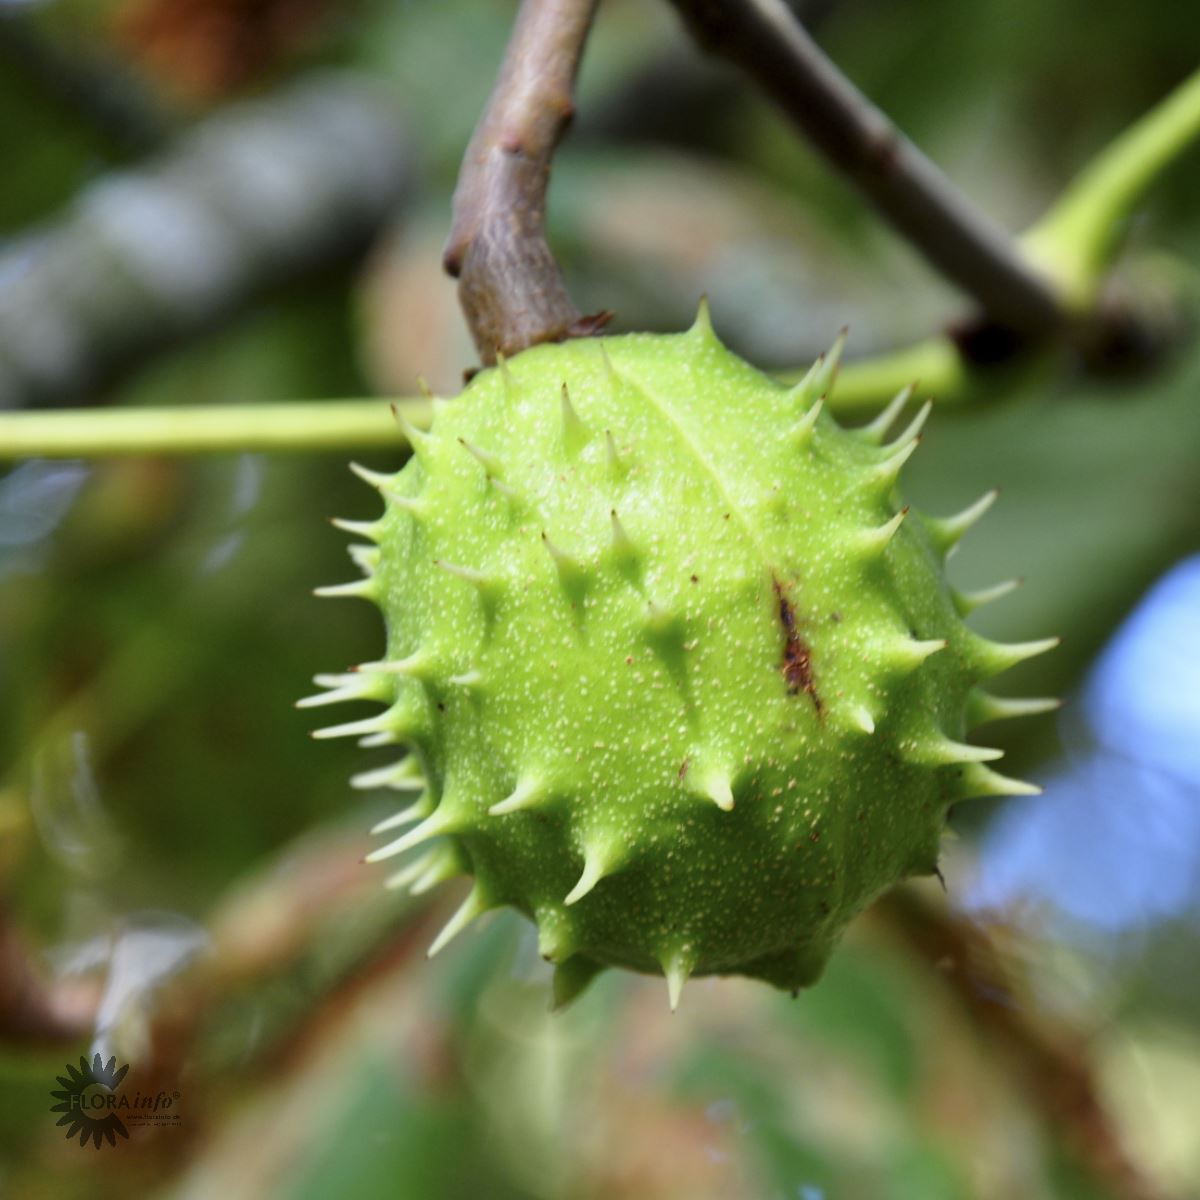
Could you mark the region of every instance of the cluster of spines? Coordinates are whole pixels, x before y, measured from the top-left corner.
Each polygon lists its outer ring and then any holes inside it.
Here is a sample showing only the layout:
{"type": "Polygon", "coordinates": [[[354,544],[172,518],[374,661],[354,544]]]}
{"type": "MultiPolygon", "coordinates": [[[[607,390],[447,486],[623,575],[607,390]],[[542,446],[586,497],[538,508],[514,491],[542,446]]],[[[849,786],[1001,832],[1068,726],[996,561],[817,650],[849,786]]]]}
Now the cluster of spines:
{"type": "MultiPolygon", "coordinates": [[[[412,752],[396,764],[352,777],[353,787],[395,789],[419,794],[409,806],[372,829],[377,834],[412,825],[406,833],[367,855],[366,862],[378,862],[464,829],[463,818],[435,796],[412,752]]],[[[902,469],[917,448],[933,403],[926,400],[901,434],[885,446],[885,436],[913,397],[912,386],[904,388],[870,424],[845,432],[881,450],[877,463],[866,471],[867,486],[885,503],[892,494],[902,469]]],[[[439,665],[420,649],[402,660],[365,664],[346,674],[317,676],[315,682],[327,690],[298,702],[301,708],[358,699],[389,703],[397,675],[426,685],[437,673],[439,665]]],[[[1001,775],[985,765],[1003,752],[960,742],[935,732],[909,755],[926,766],[959,765],[961,796],[1034,794],[1039,788],[1001,775]]],[[[833,386],[846,331],[789,393],[800,414],[788,432],[789,443],[800,453],[812,448],[827,394],[833,386]]],[[[414,743],[428,720],[427,710],[401,699],[373,717],[316,730],[313,737],[357,737],[363,746],[414,743]]],[[[453,840],[441,840],[386,880],[386,885],[419,894],[469,870],[462,851],[453,840]]],[[[649,634],[682,628],[675,616],[644,594],[644,556],[612,507],[610,514],[612,563],[645,598],[649,634]]],[[[377,568],[383,523],[335,520],[334,525],[366,541],[350,549],[364,576],[352,582],[316,589],[319,596],[357,596],[378,602],[377,568]]],[[[971,656],[980,678],[995,675],[1058,644],[1058,638],[1004,645],[971,634],[971,656]]],[[[622,867],[622,850],[616,843],[599,841],[582,846],[582,874],[561,901],[567,908],[583,900],[599,882],[622,867]]],[[[967,718],[970,725],[1049,711],[1059,706],[1053,699],[1008,699],[992,695],[975,686],[968,695],[967,718]]],[[[920,517],[929,541],[944,560],[998,496],[993,490],[959,513],[946,518],[920,517]]],[[[502,817],[541,805],[555,795],[550,777],[535,772],[518,778],[509,794],[487,806],[489,816],[502,817]]],[[[726,812],[735,806],[733,769],[710,765],[689,772],[689,789],[726,812]]],[[[588,586],[588,570],[541,529],[539,539],[553,562],[565,596],[575,606],[588,586]]],[[[942,639],[920,640],[899,632],[883,654],[898,674],[908,674],[948,644],[942,639]]],[[[432,957],[471,921],[497,904],[477,878],[469,895],[430,947],[432,957]]],[[[578,415],[565,380],[558,397],[564,451],[574,457],[597,433],[578,415]]],[[[426,501],[399,493],[396,478],[352,464],[352,471],[418,522],[427,516],[426,501]]],[[[529,507],[505,478],[503,463],[488,450],[459,436],[458,443],[483,469],[488,483],[511,502],[529,507]]],[[[573,973],[581,969],[570,937],[544,938],[546,956],[559,963],[555,992],[574,995],[573,973]]],[[[910,512],[907,505],[858,536],[864,558],[882,556],[910,512]]],[[[494,602],[498,581],[468,565],[435,558],[435,566],[476,589],[485,605],[494,602]]],[[[660,963],[668,982],[672,1009],[695,962],[686,950],[674,949],[660,963]]],[[[951,593],[960,617],[1011,592],[1020,581],[1008,581],[975,593],[951,593]]],[[[428,463],[435,434],[418,429],[392,406],[414,456],[428,463]]],[[[876,716],[866,705],[849,705],[844,714],[850,728],[868,737],[876,732],[876,716]]],[[[617,480],[630,468],[611,429],[604,428],[607,470],[617,480]]],[[[446,684],[470,688],[483,682],[478,669],[446,675],[446,684]]],[[[703,303],[690,335],[716,340],[703,303]]],[[[606,372],[615,382],[617,373],[600,342],[606,372]]],[[[507,387],[512,385],[506,362],[497,364],[507,387]]]]}

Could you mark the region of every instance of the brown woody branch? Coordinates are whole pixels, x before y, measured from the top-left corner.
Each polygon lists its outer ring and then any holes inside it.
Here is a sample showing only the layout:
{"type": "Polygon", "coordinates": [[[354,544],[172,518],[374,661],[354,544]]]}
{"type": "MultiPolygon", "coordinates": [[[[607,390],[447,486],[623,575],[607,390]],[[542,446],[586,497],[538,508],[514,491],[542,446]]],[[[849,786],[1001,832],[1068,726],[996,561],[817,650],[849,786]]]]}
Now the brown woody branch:
{"type": "Polygon", "coordinates": [[[824,55],[782,0],[671,0],[699,42],[711,52],[723,55],[743,68],[819,149],[944,276],[975,298],[991,321],[1024,336],[1046,336],[1065,320],[1054,284],[1024,259],[1014,239],[973,205],[824,55]]]}
{"type": "Polygon", "coordinates": [[[570,298],[563,277],[546,241],[544,222],[546,194],[552,156],[574,112],[572,95],[576,73],[598,0],[523,0],[495,88],[467,149],[454,196],[454,219],[443,261],[447,273],[459,279],[459,299],[482,360],[487,364],[539,342],[558,340],[585,329],[586,322],[570,298]]]}
{"type": "Polygon", "coordinates": [[[1078,1033],[1054,1021],[1023,991],[1021,978],[1006,967],[1001,950],[983,927],[926,900],[912,887],[891,891],[872,911],[918,955],[939,968],[951,993],[989,1040],[998,1061],[1002,1060],[1033,1104],[1097,1182],[1116,1200],[1171,1200],[1168,1194],[1146,1175],[1126,1151],[1118,1125],[1106,1109],[1101,1088],[1088,1058],[1086,1043],[1078,1033]]]}

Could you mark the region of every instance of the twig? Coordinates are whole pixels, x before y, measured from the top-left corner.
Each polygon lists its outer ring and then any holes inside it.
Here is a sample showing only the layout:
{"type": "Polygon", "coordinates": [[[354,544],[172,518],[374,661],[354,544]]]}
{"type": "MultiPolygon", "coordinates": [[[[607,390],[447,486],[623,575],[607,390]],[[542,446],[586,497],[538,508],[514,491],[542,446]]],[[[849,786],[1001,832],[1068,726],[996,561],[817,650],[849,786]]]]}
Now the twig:
{"type": "MultiPolygon", "coordinates": [[[[1081,319],[1077,324],[1084,366],[1098,373],[1155,364],[1176,333],[1169,317],[1103,304],[1101,293],[1131,216],[1158,179],[1200,141],[1200,73],[1198,69],[1108,144],[1078,173],[1049,211],[1019,238],[1027,254],[1056,281],[1065,305],[1081,319]]],[[[981,371],[982,359],[968,355],[962,342],[949,335],[936,335],[905,348],[867,360],[843,362],[836,390],[828,400],[834,412],[872,411],[910,381],[920,380],[920,391],[934,394],[942,404],[976,398],[983,384],[1010,384],[1014,369],[1035,365],[1030,356],[1003,364],[1010,369],[981,371]]]]}
{"type": "Polygon", "coordinates": [[[467,149],[455,193],[453,225],[443,259],[446,272],[459,279],[459,300],[481,357],[486,364],[537,343],[565,338],[583,320],[569,296],[563,277],[546,241],[544,223],[545,201],[552,155],[573,113],[573,83],[598,0],[523,0],[495,88],[467,149]]]}
{"type": "Polygon", "coordinates": [[[702,45],[733,60],[746,70],[815,144],[874,204],[880,212],[945,276],[977,300],[991,320],[1029,337],[1044,337],[1065,320],[1052,278],[1025,260],[1016,241],[982,213],[848,81],[813,42],[782,0],[671,0],[702,45]]]}

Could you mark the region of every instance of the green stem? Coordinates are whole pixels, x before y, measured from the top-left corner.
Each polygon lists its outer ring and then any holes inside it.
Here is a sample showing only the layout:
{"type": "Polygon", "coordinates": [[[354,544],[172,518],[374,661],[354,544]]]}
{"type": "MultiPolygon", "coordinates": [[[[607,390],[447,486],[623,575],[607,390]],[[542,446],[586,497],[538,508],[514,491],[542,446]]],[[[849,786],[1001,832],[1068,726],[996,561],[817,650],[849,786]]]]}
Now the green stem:
{"type": "Polygon", "coordinates": [[[1047,214],[1021,238],[1029,255],[1051,272],[1066,294],[1067,303],[1083,314],[1094,303],[1101,280],[1117,250],[1129,216],[1150,186],[1200,137],[1200,71],[1195,72],[1151,110],[1125,130],[1080,172],[1047,214]]]}
{"type": "Polygon", "coordinates": [[[830,410],[840,415],[869,415],[878,409],[881,402],[889,399],[905,386],[916,384],[919,399],[931,397],[942,403],[958,402],[967,395],[970,379],[969,372],[955,344],[947,337],[935,337],[876,357],[845,362],[840,366],[835,387],[827,400],[830,410]]]}
{"type": "MultiPolygon", "coordinates": [[[[156,454],[160,455],[264,451],[317,451],[405,446],[405,439],[385,399],[368,399],[193,407],[32,411],[0,413],[0,459],[101,457],[156,454]]],[[[418,427],[428,427],[432,405],[425,399],[405,399],[398,402],[407,419],[418,427]]]]}
{"type": "MultiPolygon", "coordinates": [[[[909,384],[915,385],[913,406],[931,398],[940,409],[1000,395],[1028,383],[1034,374],[1052,369],[1057,357],[1049,351],[1028,354],[1005,366],[993,366],[984,371],[973,370],[951,337],[937,336],[877,357],[842,363],[835,386],[826,403],[832,413],[852,420],[873,416],[883,403],[909,384]]],[[[799,378],[804,372],[789,372],[781,377],[789,380],[799,378]]]]}

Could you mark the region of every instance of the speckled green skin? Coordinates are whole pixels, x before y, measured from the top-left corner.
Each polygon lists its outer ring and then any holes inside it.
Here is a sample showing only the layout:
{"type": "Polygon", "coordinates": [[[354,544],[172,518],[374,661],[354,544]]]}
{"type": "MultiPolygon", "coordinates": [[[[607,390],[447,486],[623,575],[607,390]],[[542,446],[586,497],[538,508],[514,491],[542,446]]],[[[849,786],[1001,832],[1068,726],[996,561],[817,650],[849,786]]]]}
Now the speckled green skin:
{"type": "Polygon", "coordinates": [[[901,520],[893,483],[908,442],[880,448],[876,431],[848,432],[812,408],[834,370],[820,363],[801,386],[782,387],[722,347],[703,318],[688,334],[613,337],[538,347],[476,377],[458,400],[440,406],[430,435],[414,434],[415,455],[395,477],[377,478],[387,513],[364,531],[379,548],[358,554],[369,577],[353,589],[378,601],[389,631],[386,658],[330,685],[390,705],[381,717],[333,730],[411,746],[429,790],[409,815],[425,819],[392,847],[424,844],[425,857],[398,880],[426,885],[468,871],[475,887],[452,929],[492,906],[514,905],[538,922],[541,952],[557,964],[556,994],[566,1001],[603,965],[667,974],[674,999],[688,974],[738,973],[793,989],[815,981],[847,921],[904,876],[934,873],[947,807],[969,794],[1027,789],[983,768],[963,741],[970,709],[987,704],[975,684],[1022,657],[970,633],[959,614],[967,605],[943,582],[942,555],[967,523],[901,520]]]}

